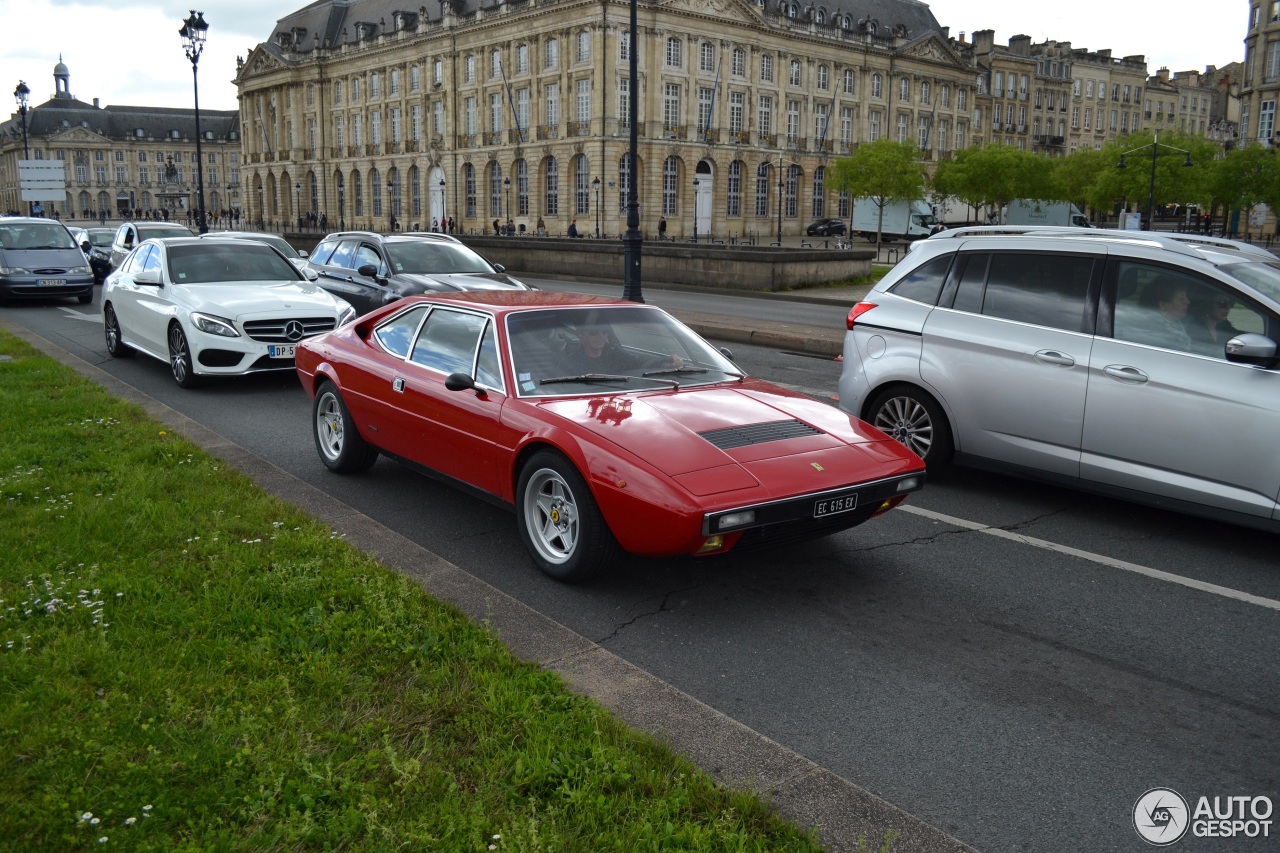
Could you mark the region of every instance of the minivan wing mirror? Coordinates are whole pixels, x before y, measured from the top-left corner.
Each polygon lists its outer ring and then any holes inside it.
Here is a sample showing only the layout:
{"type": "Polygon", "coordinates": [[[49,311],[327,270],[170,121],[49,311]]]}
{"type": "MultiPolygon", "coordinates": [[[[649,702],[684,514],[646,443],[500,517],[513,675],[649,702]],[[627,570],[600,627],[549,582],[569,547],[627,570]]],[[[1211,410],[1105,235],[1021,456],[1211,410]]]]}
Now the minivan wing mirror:
{"type": "Polygon", "coordinates": [[[1264,367],[1273,367],[1277,362],[1277,343],[1263,335],[1252,333],[1243,333],[1229,339],[1225,346],[1225,355],[1229,361],[1256,365],[1264,367]]]}

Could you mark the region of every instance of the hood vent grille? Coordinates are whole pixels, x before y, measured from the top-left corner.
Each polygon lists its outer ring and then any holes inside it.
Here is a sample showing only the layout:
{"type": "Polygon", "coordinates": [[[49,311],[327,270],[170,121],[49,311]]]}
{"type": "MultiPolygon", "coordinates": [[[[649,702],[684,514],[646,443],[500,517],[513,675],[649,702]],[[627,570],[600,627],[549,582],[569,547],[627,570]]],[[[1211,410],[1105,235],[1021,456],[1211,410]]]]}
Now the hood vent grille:
{"type": "Polygon", "coordinates": [[[724,450],[782,440],[820,435],[821,431],[795,419],[789,419],[742,426],[730,427],[698,433],[705,439],[718,448],[724,450]]]}

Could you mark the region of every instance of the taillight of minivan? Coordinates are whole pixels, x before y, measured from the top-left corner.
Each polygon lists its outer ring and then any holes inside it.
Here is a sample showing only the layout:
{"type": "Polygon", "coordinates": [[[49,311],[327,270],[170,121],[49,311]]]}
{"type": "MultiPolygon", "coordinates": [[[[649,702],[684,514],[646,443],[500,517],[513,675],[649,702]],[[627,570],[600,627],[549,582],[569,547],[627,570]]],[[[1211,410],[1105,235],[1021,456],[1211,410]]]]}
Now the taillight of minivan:
{"type": "Polygon", "coordinates": [[[858,302],[851,309],[847,317],[846,325],[848,330],[852,330],[857,320],[860,316],[877,307],[877,303],[863,302],[858,302]]]}

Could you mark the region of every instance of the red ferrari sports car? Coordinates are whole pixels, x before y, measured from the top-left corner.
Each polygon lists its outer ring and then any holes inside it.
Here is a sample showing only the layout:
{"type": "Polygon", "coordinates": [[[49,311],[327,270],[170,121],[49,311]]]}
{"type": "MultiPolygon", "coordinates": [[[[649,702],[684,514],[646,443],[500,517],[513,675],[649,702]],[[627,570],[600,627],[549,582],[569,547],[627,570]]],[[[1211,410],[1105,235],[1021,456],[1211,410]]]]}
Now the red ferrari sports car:
{"type": "Polygon", "coordinates": [[[892,508],[924,484],[924,464],[895,440],[832,406],[742,374],[725,354],[655,306],[561,292],[474,292],[405,298],[297,345],[295,369],[314,402],[312,424],[319,457],[334,472],[366,471],[382,453],[515,508],[519,532],[535,563],[548,575],[567,582],[585,579],[610,562],[617,549],[646,556],[703,555],[822,536],[853,526],[892,508]]]}

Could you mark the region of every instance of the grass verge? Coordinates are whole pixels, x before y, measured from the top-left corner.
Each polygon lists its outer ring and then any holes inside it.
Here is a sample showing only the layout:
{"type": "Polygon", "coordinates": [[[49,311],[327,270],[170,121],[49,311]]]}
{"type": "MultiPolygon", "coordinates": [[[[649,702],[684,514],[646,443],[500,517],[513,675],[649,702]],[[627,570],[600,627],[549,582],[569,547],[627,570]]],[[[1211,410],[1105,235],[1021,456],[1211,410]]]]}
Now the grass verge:
{"type": "Polygon", "coordinates": [[[0,787],[0,848],[38,850],[117,849],[144,851],[325,850],[506,851],[804,851],[821,849],[813,835],[780,820],[755,796],[727,790],[659,743],[624,727],[596,703],[567,691],[558,676],[514,659],[491,634],[332,535],[330,531],[69,369],[0,331],[0,410],[0,728],[5,782],[0,787]]]}

